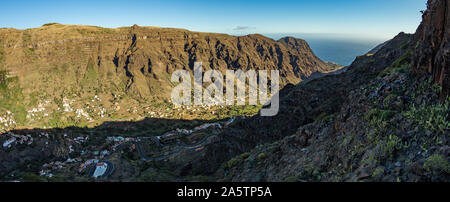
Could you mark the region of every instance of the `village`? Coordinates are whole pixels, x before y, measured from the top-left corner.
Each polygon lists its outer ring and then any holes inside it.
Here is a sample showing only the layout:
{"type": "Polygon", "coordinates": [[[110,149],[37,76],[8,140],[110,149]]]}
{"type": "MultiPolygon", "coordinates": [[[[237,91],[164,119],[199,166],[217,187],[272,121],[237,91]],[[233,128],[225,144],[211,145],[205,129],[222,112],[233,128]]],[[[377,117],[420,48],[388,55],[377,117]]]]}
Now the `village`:
{"type": "Polygon", "coordinates": [[[16,122],[14,118],[13,113],[9,111],[5,111],[7,112],[2,116],[0,114],[0,133],[6,132],[9,128],[13,128],[16,124],[16,122]]]}
{"type": "MultiPolygon", "coordinates": [[[[209,139],[219,134],[218,130],[227,127],[235,121],[237,117],[233,117],[229,120],[211,123],[206,123],[191,129],[177,129],[167,132],[160,136],[144,137],[133,137],[111,136],[106,137],[101,144],[95,145],[90,145],[89,142],[92,136],[88,135],[75,136],[66,134],[62,134],[66,147],[59,150],[67,151],[64,160],[57,160],[44,163],[37,174],[42,177],[48,178],[52,178],[58,173],[75,172],[74,174],[86,177],[97,181],[106,179],[114,173],[116,166],[111,159],[112,155],[118,152],[136,152],[139,157],[142,161],[167,161],[178,154],[182,155],[184,151],[195,152],[201,152],[209,142],[209,139]]],[[[16,134],[11,131],[2,135],[0,139],[5,139],[2,144],[2,150],[7,150],[20,149],[14,147],[31,147],[40,144],[47,146],[57,139],[54,135],[44,132],[37,134],[16,134]]]]}

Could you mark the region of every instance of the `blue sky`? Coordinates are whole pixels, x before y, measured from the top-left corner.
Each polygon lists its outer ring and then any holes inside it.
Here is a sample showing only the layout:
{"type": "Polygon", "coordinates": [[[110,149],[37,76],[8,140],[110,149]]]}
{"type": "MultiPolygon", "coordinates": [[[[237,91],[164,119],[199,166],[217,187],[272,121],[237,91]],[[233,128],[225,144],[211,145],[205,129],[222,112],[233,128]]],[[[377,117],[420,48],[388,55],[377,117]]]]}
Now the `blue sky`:
{"type": "Polygon", "coordinates": [[[310,0],[306,1],[282,0],[273,1],[259,0],[228,0],[224,1],[212,0],[191,0],[166,0],[162,1],[138,0],[119,1],[115,0],[37,0],[0,1],[0,27],[12,27],[21,29],[39,27],[45,23],[54,22],[65,24],[74,24],[93,25],[105,27],[118,27],[134,25],[184,28],[195,31],[228,33],[240,35],[251,33],[273,34],[278,33],[315,33],[388,39],[403,31],[410,33],[414,33],[421,19],[420,10],[426,9],[426,0],[310,0]]]}

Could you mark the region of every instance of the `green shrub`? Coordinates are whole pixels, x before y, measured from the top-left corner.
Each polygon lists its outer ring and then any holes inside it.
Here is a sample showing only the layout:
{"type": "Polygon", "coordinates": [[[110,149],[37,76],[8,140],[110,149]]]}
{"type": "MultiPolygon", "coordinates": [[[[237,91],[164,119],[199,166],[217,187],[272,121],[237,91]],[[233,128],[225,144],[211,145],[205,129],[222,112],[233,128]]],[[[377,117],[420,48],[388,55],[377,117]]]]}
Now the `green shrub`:
{"type": "Polygon", "coordinates": [[[403,113],[403,117],[404,116],[411,120],[416,124],[420,125],[425,129],[436,133],[439,132],[450,129],[450,122],[448,117],[450,109],[449,104],[450,106],[450,99],[446,99],[448,100],[443,104],[438,104],[429,106],[429,105],[424,104],[418,107],[413,106],[407,111],[403,113]]]}
{"type": "Polygon", "coordinates": [[[67,177],[62,174],[55,174],[53,177],[49,178],[48,179],[49,182],[65,182],[70,180],[68,179],[67,178],[67,177]]]}
{"type": "Polygon", "coordinates": [[[227,169],[233,168],[234,167],[240,164],[250,156],[250,153],[246,152],[247,153],[244,153],[238,156],[233,158],[227,162],[222,165],[222,168],[227,169]]]}
{"type": "Polygon", "coordinates": [[[241,153],[240,158],[245,159],[246,159],[251,155],[249,154],[251,153],[247,152],[242,154],[241,153]]]}
{"type": "Polygon", "coordinates": [[[268,156],[264,153],[260,153],[259,155],[258,153],[257,159],[262,160],[266,159],[267,157],[268,156]]]}
{"type": "Polygon", "coordinates": [[[401,56],[395,61],[392,63],[391,67],[395,68],[399,68],[400,67],[409,65],[411,62],[412,55],[412,51],[410,50],[409,50],[401,56]]]}
{"type": "Polygon", "coordinates": [[[384,98],[383,102],[383,106],[386,108],[388,108],[391,104],[393,102],[397,99],[397,95],[393,93],[391,94],[390,94],[384,98]]]}
{"type": "Polygon", "coordinates": [[[321,113],[316,119],[317,122],[322,123],[328,122],[334,119],[334,114],[328,115],[328,114],[324,112],[325,113],[321,113]]]}
{"type": "Polygon", "coordinates": [[[2,91],[6,91],[7,88],[10,81],[8,78],[9,72],[8,70],[4,69],[0,69],[0,90],[2,91]]]}
{"type": "Polygon", "coordinates": [[[428,93],[432,92],[438,94],[442,91],[442,86],[435,82],[434,82],[432,78],[431,77],[426,80],[422,82],[421,81],[417,87],[416,87],[414,92],[413,93],[413,98],[415,98],[419,95],[427,94],[428,93]]]}
{"type": "Polygon", "coordinates": [[[285,177],[284,182],[297,182],[297,178],[295,176],[291,176],[286,178],[285,177]]]}
{"type": "Polygon", "coordinates": [[[98,86],[98,82],[99,74],[98,69],[95,63],[93,58],[89,58],[88,65],[87,65],[85,74],[82,82],[82,86],[87,87],[96,87],[98,86]]]}
{"type": "Polygon", "coordinates": [[[427,171],[432,172],[437,174],[440,173],[450,173],[450,165],[446,157],[442,155],[436,154],[434,154],[427,158],[427,159],[423,166],[427,171]]]}
{"type": "Polygon", "coordinates": [[[26,123],[26,120],[27,112],[25,108],[26,107],[21,104],[17,103],[10,106],[9,109],[14,115],[14,120],[15,118],[16,123],[22,125],[26,123]]]}
{"type": "Polygon", "coordinates": [[[22,178],[24,182],[45,182],[46,180],[40,176],[36,174],[30,172],[26,172],[28,173],[23,174],[22,178]]]}
{"type": "Polygon", "coordinates": [[[390,110],[382,110],[375,108],[369,111],[366,116],[366,120],[372,125],[381,125],[381,123],[389,120],[394,114],[394,112],[390,110]]]}
{"type": "Polygon", "coordinates": [[[25,105],[23,104],[24,98],[17,77],[9,77],[9,70],[0,70],[0,108],[6,109],[12,112],[17,123],[22,124],[26,122],[26,117],[27,113],[25,105]]]}
{"type": "Polygon", "coordinates": [[[384,169],[377,167],[379,168],[377,168],[373,171],[372,176],[373,178],[377,178],[381,177],[384,173],[385,172],[384,169]]]}
{"type": "Polygon", "coordinates": [[[389,157],[392,158],[395,151],[399,150],[403,148],[403,144],[400,138],[394,135],[390,135],[384,139],[381,143],[381,149],[383,153],[382,155],[385,157],[389,157]]]}
{"type": "Polygon", "coordinates": [[[406,73],[411,63],[412,51],[409,50],[401,56],[395,61],[391,64],[391,66],[387,68],[378,74],[378,77],[383,77],[389,74],[398,72],[401,73],[406,73]]]}

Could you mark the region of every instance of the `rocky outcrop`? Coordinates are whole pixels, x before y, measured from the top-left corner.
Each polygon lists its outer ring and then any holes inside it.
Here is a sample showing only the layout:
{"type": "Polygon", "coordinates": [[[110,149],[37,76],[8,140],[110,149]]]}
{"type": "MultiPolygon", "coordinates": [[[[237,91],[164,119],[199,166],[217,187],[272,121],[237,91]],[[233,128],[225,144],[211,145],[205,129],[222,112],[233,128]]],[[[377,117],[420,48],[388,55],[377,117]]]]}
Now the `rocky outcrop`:
{"type": "Polygon", "coordinates": [[[335,114],[347,102],[349,93],[359,88],[390,65],[408,50],[400,47],[411,42],[412,35],[401,33],[386,44],[375,54],[371,56],[364,56],[358,57],[352,65],[348,67],[344,73],[328,75],[320,78],[296,85],[289,85],[280,91],[280,111],[276,116],[270,117],[255,116],[246,119],[238,120],[229,128],[225,130],[217,143],[206,146],[206,154],[203,159],[195,164],[203,172],[210,172],[218,168],[223,162],[228,160],[232,157],[249,151],[258,145],[262,145],[279,140],[294,133],[300,126],[312,123],[320,116],[335,114]]]}
{"type": "Polygon", "coordinates": [[[428,0],[428,9],[423,14],[423,19],[415,34],[415,46],[412,65],[417,75],[431,74],[435,82],[439,83],[442,87],[442,92],[441,97],[442,99],[449,95],[450,95],[450,74],[449,76],[450,67],[450,4],[448,0],[428,0]]]}
{"type": "Polygon", "coordinates": [[[267,181],[271,182],[294,181],[320,181],[324,182],[337,181],[365,181],[372,182],[376,181],[393,182],[442,181],[447,183],[450,179],[449,154],[450,150],[448,137],[449,131],[445,129],[445,120],[435,121],[447,113],[439,104],[438,96],[430,83],[415,79],[406,73],[393,73],[386,76],[371,80],[360,88],[353,90],[347,95],[349,99],[341,106],[340,111],[335,114],[326,114],[318,118],[312,123],[301,126],[294,134],[275,142],[258,146],[250,152],[237,156],[223,165],[219,173],[224,177],[223,181],[267,181]],[[417,105],[421,102],[419,112],[415,111],[417,105]],[[430,121],[434,124],[428,127],[425,123],[430,121]],[[443,125],[440,130],[438,125],[443,125]]]}
{"type": "MultiPolygon", "coordinates": [[[[282,113],[277,118],[260,125],[254,120],[262,120],[256,116],[249,120],[239,128],[254,127],[245,135],[240,134],[242,144],[246,138],[253,138],[250,142],[260,142],[253,150],[243,150],[240,155],[223,164],[216,174],[224,181],[302,181],[320,181],[324,182],[335,181],[383,181],[387,182],[404,181],[410,182],[425,181],[441,181],[448,182],[450,178],[449,143],[448,135],[450,126],[448,112],[449,101],[439,102],[439,90],[434,82],[428,79],[431,75],[423,75],[418,78],[411,76],[410,69],[417,73],[417,69],[409,68],[409,55],[414,47],[413,36],[403,33],[381,46],[374,53],[359,57],[341,74],[322,77],[289,89],[288,95],[282,98],[282,105],[288,100],[293,100],[280,109],[282,113]],[[278,133],[284,134],[293,134],[279,140],[268,143],[262,139],[278,133]],[[278,125],[271,128],[269,122],[278,125]],[[269,135],[264,134],[263,130],[270,131],[269,135]],[[314,104],[316,99],[323,105],[314,104]],[[293,133],[290,128],[298,127],[293,133]],[[290,118],[287,122],[283,115],[290,118]],[[326,86],[332,85],[332,90],[326,86]]],[[[234,134],[228,131],[227,135],[234,134]]]]}
{"type": "MultiPolygon", "coordinates": [[[[449,64],[449,4],[447,0],[430,0],[422,23],[414,36],[402,33],[393,39],[377,47],[364,56],[359,57],[341,74],[323,77],[292,88],[284,100],[291,98],[296,101],[285,105],[292,110],[284,111],[283,106],[277,119],[269,122],[273,124],[283,120],[282,115],[286,113],[292,122],[283,123],[275,129],[282,130],[281,134],[294,134],[268,144],[261,141],[259,146],[224,163],[217,173],[225,181],[391,181],[403,181],[413,182],[422,181],[441,181],[448,182],[450,178],[449,143],[448,135],[450,126],[448,112],[449,100],[445,99],[449,94],[448,72],[449,64]],[[314,105],[314,97],[321,101],[321,105],[314,105]],[[296,133],[286,129],[291,127],[297,127],[296,133]],[[331,85],[334,89],[325,89],[325,85],[331,85]],[[442,88],[438,88],[432,80],[440,84],[442,88]],[[439,95],[446,100],[439,103],[439,95]],[[339,99],[329,101],[331,97],[339,99]],[[411,76],[412,72],[416,77],[411,76]]],[[[262,133],[250,132],[247,137],[265,137],[262,133]]],[[[263,127],[254,123],[254,132],[263,127]]],[[[274,130],[271,134],[276,134],[278,130],[274,130]]]]}

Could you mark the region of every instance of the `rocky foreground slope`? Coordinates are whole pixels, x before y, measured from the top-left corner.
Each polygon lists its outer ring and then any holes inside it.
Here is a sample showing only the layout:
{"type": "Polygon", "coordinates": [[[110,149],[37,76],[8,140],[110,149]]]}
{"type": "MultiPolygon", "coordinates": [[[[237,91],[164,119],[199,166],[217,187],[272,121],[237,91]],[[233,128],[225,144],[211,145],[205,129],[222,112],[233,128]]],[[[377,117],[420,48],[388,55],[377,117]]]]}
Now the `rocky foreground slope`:
{"type": "Polygon", "coordinates": [[[296,128],[294,132],[287,129],[285,134],[293,134],[272,143],[262,144],[249,152],[243,153],[224,164],[217,174],[226,181],[401,181],[450,181],[450,168],[449,159],[450,105],[448,79],[449,46],[448,41],[450,27],[448,23],[450,11],[448,1],[442,0],[430,0],[422,22],[415,35],[400,34],[392,40],[384,44],[373,53],[360,57],[342,74],[329,76],[315,80],[305,85],[299,85],[289,92],[293,100],[305,100],[312,96],[324,101],[320,96],[337,98],[333,110],[319,110],[323,107],[314,107],[313,101],[297,106],[310,107],[311,111],[321,114],[297,125],[288,124],[296,128]],[[322,86],[321,95],[309,93],[298,94],[309,89],[316,89],[322,86]],[[338,84],[336,88],[326,90],[326,84],[338,84]],[[343,85],[348,82],[347,86],[341,89],[338,85],[343,85]]]}

